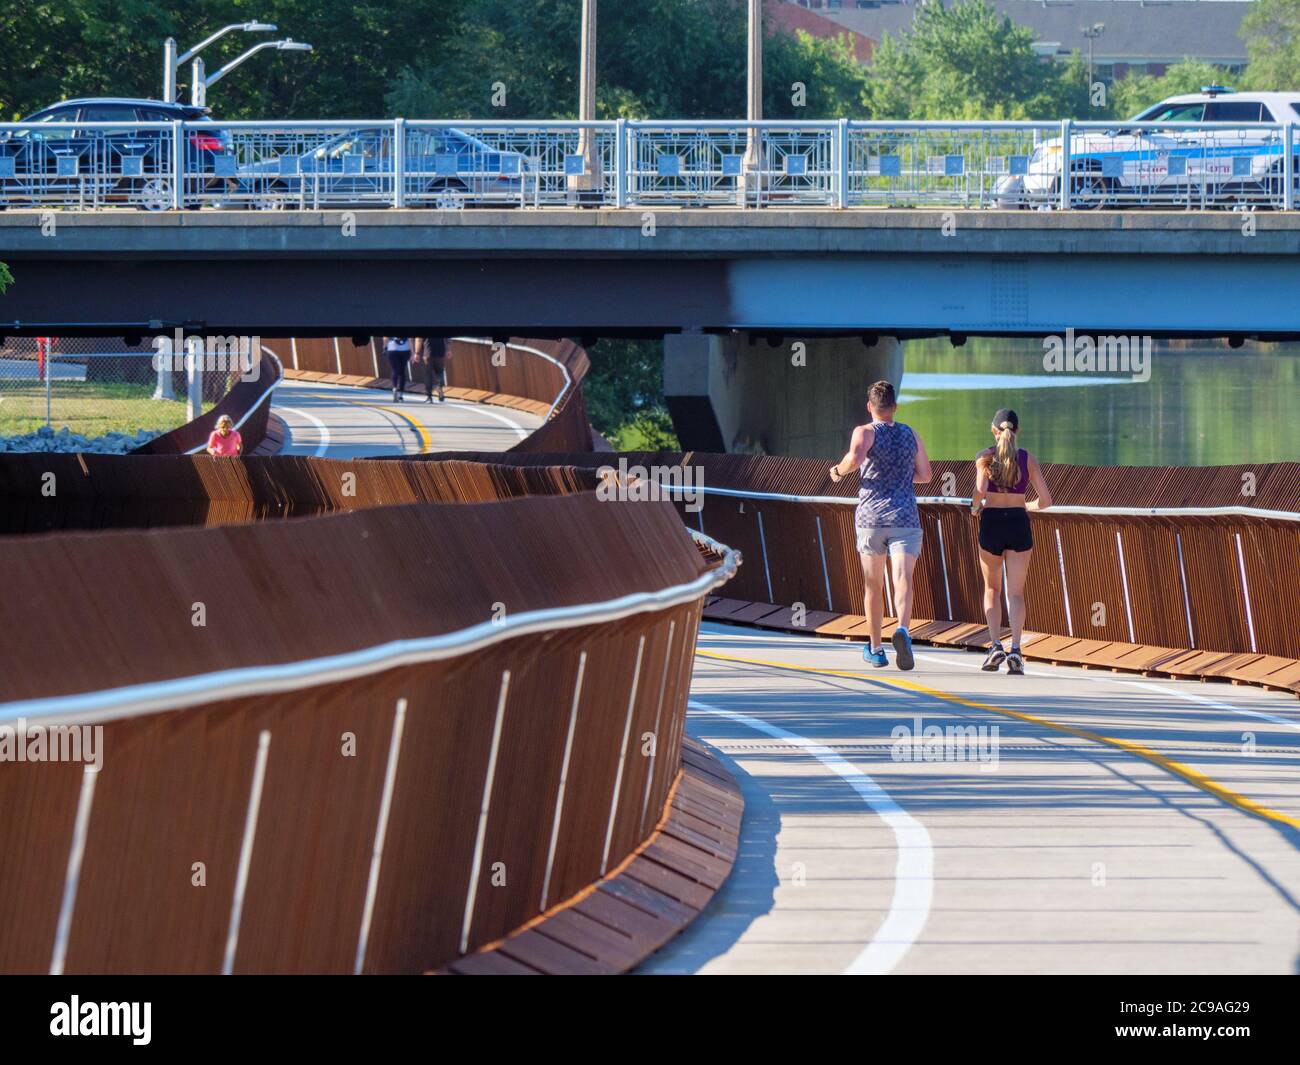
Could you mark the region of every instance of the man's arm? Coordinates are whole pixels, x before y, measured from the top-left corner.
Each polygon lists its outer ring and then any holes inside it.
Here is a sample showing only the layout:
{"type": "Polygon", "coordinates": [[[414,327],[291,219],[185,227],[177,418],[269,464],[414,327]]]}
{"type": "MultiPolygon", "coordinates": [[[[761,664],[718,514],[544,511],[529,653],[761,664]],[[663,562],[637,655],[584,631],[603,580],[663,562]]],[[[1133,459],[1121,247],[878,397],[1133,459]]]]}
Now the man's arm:
{"type": "Polygon", "coordinates": [[[913,431],[917,445],[917,452],[915,458],[913,482],[919,484],[926,484],[931,480],[932,472],[929,458],[921,437],[913,431]]]}
{"type": "Polygon", "coordinates": [[[857,426],[852,435],[849,449],[841,459],[828,471],[832,481],[837,482],[853,470],[859,468],[865,460],[874,440],[874,429],[868,425],[857,426]]]}

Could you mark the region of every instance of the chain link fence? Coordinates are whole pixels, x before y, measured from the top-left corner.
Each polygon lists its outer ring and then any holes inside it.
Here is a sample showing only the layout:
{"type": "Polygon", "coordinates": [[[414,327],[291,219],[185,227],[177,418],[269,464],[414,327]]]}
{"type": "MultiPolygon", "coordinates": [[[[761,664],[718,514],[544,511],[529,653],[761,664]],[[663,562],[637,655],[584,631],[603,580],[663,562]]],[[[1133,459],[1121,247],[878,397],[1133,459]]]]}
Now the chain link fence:
{"type": "MultiPolygon", "coordinates": [[[[120,338],[88,337],[70,338],[9,337],[0,347],[0,451],[51,450],[126,451],[191,420],[188,375],[181,359],[156,359],[152,337],[137,345],[129,345],[120,338]]],[[[200,410],[208,410],[231,385],[231,371],[220,372],[206,368],[200,371],[200,410]]]]}

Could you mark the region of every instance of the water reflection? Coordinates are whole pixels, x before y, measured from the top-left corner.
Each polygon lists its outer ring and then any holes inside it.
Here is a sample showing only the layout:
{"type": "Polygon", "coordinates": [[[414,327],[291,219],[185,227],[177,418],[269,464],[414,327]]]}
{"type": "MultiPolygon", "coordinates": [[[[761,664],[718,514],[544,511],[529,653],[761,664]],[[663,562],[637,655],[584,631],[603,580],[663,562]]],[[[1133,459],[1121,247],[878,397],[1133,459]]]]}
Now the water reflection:
{"type": "Polygon", "coordinates": [[[990,442],[989,418],[1000,405],[1016,408],[1022,423],[1021,443],[1046,461],[1104,465],[1207,465],[1300,460],[1300,345],[1248,345],[1237,351],[1200,342],[1155,341],[1150,380],[1135,382],[1120,374],[1045,372],[1042,341],[973,337],[964,348],[952,348],[946,339],[907,341],[900,418],[917,428],[934,458],[969,458],[990,442]]]}

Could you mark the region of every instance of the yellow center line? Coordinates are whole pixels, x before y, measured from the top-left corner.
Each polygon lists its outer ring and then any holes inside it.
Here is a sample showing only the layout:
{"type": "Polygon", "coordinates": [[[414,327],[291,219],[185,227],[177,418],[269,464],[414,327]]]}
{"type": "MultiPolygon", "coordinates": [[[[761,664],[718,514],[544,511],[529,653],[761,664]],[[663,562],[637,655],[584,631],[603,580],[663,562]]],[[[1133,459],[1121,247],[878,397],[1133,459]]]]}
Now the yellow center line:
{"type": "Polygon", "coordinates": [[[900,678],[852,671],[833,670],[697,650],[696,654],[701,657],[741,664],[755,665],[820,675],[875,681],[963,706],[986,711],[1122,750],[1181,778],[1193,786],[1250,815],[1300,829],[1300,819],[1275,811],[1233,791],[1187,765],[1174,761],[1146,746],[1052,721],[1041,717],[969,699],[900,678]]]}
{"type": "Polygon", "coordinates": [[[425,428],[422,424],[402,410],[392,406],[336,397],[343,402],[371,409],[380,409],[391,413],[403,419],[414,428],[421,443],[420,454],[430,453],[431,448],[431,440],[425,428]]]}

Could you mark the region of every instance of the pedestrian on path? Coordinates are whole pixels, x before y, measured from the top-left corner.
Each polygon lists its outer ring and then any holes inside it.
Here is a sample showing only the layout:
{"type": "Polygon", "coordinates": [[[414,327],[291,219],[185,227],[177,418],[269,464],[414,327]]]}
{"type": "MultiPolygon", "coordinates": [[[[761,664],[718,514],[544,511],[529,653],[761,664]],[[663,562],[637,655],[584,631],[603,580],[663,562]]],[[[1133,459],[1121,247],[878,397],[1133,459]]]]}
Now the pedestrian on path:
{"type": "Polygon", "coordinates": [[[403,402],[403,395],[408,379],[409,364],[412,353],[411,339],[407,337],[384,337],[385,350],[390,366],[394,401],[403,402]]]}
{"type": "Polygon", "coordinates": [[[881,639],[884,609],[884,580],[886,557],[892,560],[894,600],[898,623],[892,639],[898,669],[912,670],[914,661],[909,630],[913,598],[912,575],[923,541],[913,484],[929,482],[932,468],[919,435],[910,426],[894,421],[897,405],[895,387],[883,379],[870,386],[867,405],[873,421],[853,429],[849,450],[828,472],[835,483],[856,468],[860,474],[859,500],[855,516],[857,543],[866,587],[865,602],[871,640],[863,651],[864,660],[879,668],[889,664],[881,639]]]}
{"type": "Polygon", "coordinates": [[[216,457],[239,457],[242,453],[242,436],[234,427],[232,420],[229,415],[220,415],[216,427],[209,437],[206,449],[207,454],[216,457]]]}
{"type": "Polygon", "coordinates": [[[1035,456],[1017,445],[1019,423],[1016,411],[1002,407],[993,416],[991,430],[996,443],[980,452],[976,460],[976,484],[971,506],[979,521],[979,554],[984,583],[984,611],[989,630],[990,648],[981,668],[995,673],[1005,661],[1008,674],[1023,675],[1024,669],[1021,642],[1026,612],[1024,591],[1034,546],[1028,511],[1042,511],[1051,506],[1051,495],[1035,456]],[[1002,616],[1001,595],[1005,584],[1012,647],[1004,652],[1001,640],[1002,616]],[[1037,498],[1026,503],[1026,491],[1032,483],[1037,498]]]}
{"type": "Polygon", "coordinates": [[[427,403],[433,403],[433,390],[436,382],[439,403],[445,402],[446,370],[446,363],[451,354],[451,338],[440,336],[426,336],[419,339],[416,361],[424,361],[424,380],[427,403]]]}

